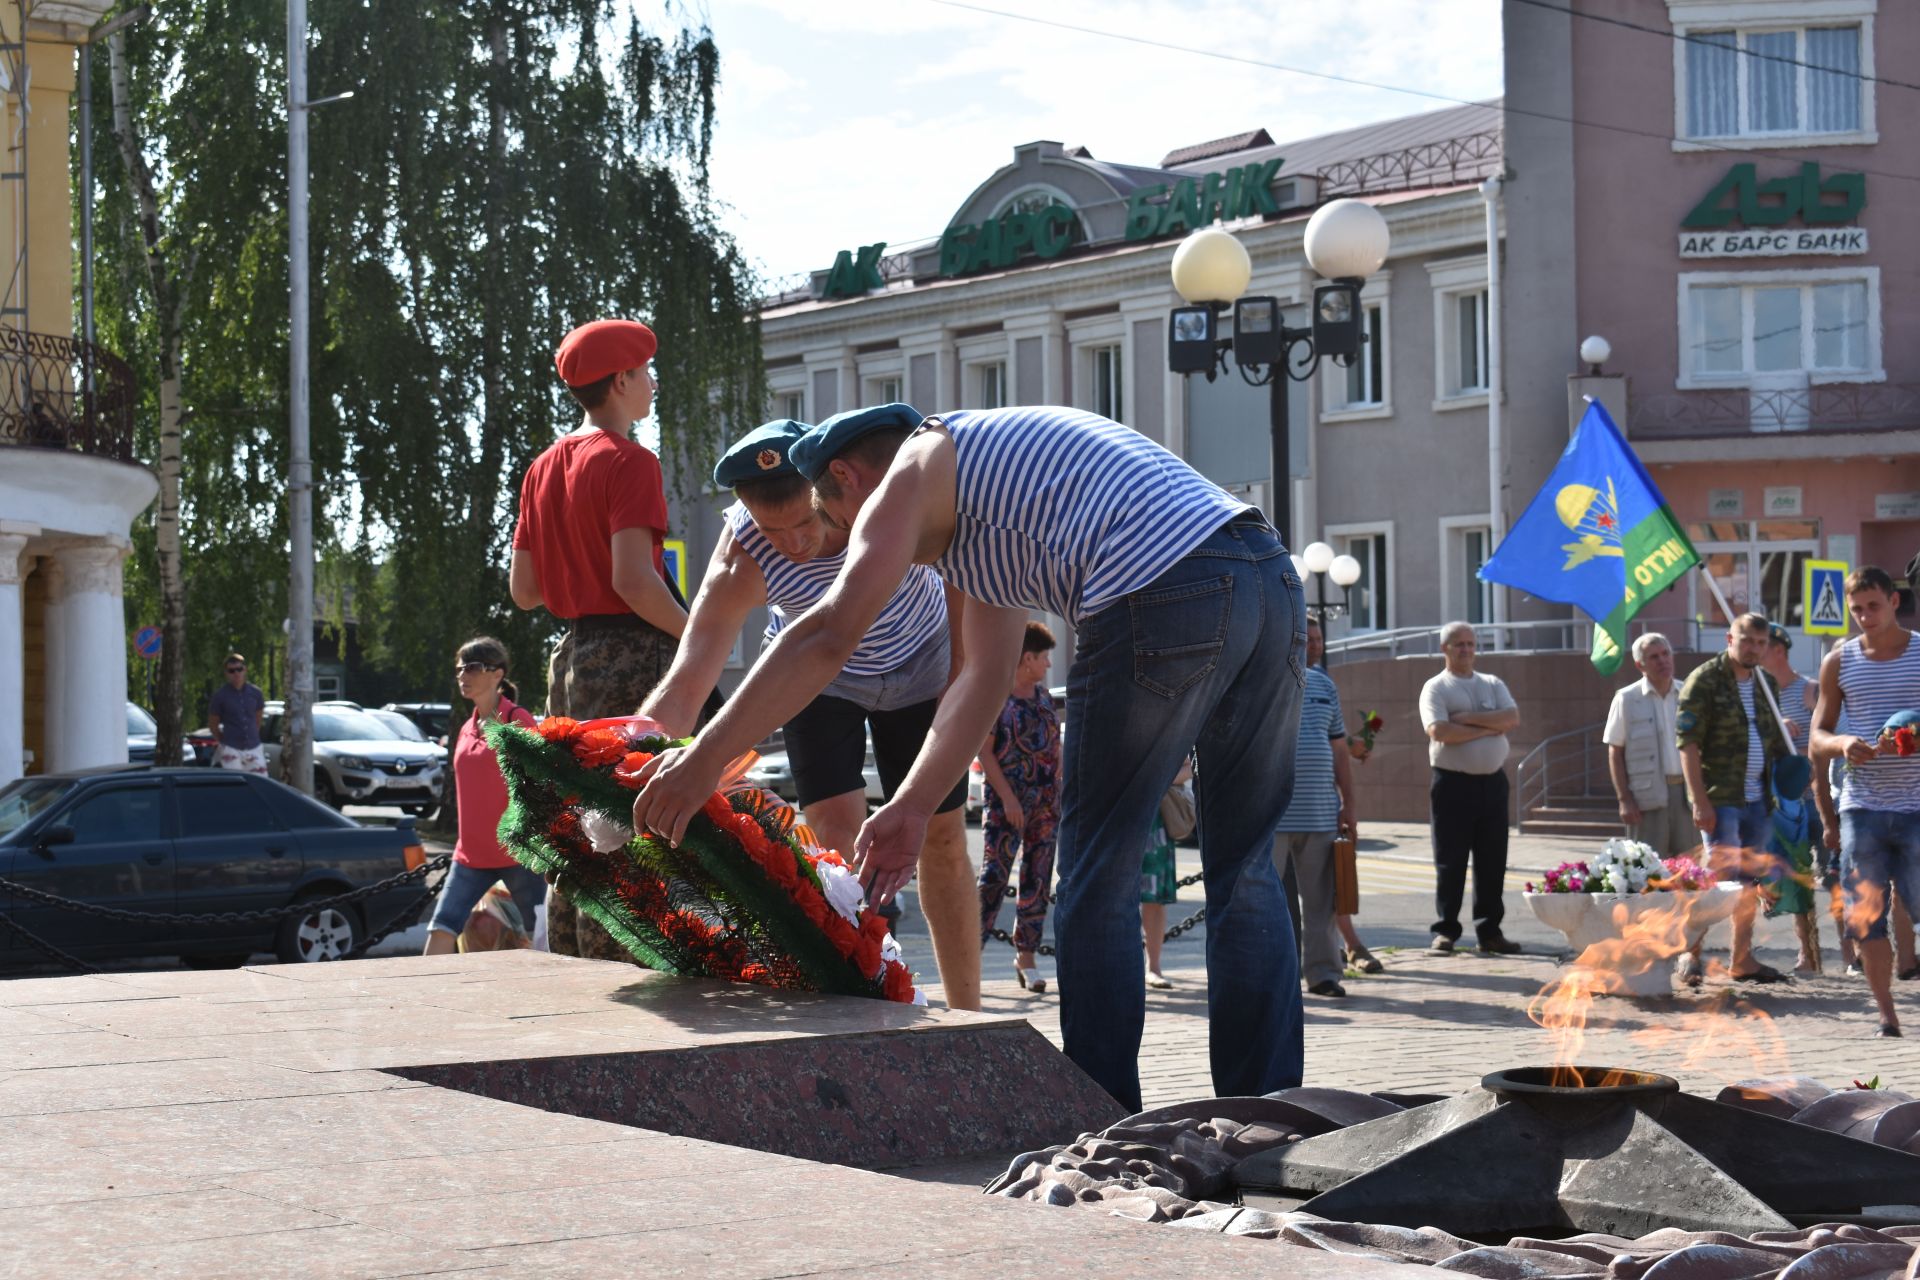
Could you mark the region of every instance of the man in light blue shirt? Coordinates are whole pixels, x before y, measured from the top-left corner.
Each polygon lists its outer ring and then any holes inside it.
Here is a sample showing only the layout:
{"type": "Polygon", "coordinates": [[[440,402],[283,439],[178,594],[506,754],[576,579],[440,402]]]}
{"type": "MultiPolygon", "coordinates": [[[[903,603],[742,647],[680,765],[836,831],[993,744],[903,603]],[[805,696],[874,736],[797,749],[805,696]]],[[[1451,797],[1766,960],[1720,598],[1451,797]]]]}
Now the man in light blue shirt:
{"type": "Polygon", "coordinates": [[[1310,615],[1307,622],[1308,665],[1304,676],[1292,798],[1277,830],[1273,853],[1276,870],[1285,878],[1291,862],[1298,885],[1300,898],[1301,977],[1309,994],[1341,998],[1347,994],[1339,980],[1344,972],[1334,918],[1336,887],[1332,846],[1338,832],[1354,833],[1355,821],[1350,753],[1333,745],[1345,739],[1344,721],[1336,686],[1320,664],[1324,646],[1321,620],[1310,615]]]}

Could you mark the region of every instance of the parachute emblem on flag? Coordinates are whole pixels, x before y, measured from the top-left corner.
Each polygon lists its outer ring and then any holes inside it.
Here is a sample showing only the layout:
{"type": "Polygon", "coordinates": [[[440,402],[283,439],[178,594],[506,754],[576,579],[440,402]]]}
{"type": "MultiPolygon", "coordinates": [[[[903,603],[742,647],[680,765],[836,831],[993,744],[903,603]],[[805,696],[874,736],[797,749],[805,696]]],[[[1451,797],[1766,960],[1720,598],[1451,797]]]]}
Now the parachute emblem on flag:
{"type": "Polygon", "coordinates": [[[1624,557],[1616,491],[1612,479],[1608,476],[1604,495],[1595,487],[1582,484],[1570,484],[1561,488],[1555,497],[1555,509],[1562,523],[1579,537],[1575,542],[1561,545],[1568,556],[1563,572],[1583,564],[1597,556],[1606,555],[1624,557]]]}

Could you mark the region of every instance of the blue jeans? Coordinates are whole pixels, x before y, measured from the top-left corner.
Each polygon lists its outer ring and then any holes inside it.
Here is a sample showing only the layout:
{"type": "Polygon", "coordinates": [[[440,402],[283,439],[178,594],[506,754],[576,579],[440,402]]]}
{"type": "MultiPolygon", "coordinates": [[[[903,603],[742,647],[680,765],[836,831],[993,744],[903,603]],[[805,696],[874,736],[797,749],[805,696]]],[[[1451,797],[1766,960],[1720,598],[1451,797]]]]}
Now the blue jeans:
{"type": "Polygon", "coordinates": [[[1784,864],[1770,853],[1772,832],[1767,802],[1763,799],[1736,805],[1716,806],[1716,826],[1709,856],[1710,866],[1717,879],[1751,885],[1777,881],[1785,871],[1784,864]]]}
{"type": "Polygon", "coordinates": [[[429,926],[458,936],[465,928],[470,913],[496,881],[504,882],[513,898],[529,937],[535,929],[535,909],[545,896],[546,883],[540,874],[518,865],[505,868],[477,868],[456,861],[451,866],[429,926]]]}
{"type": "Polygon", "coordinates": [[[1082,621],[1068,683],[1071,727],[1065,738],[1055,921],[1062,1030],[1066,1054],[1124,1106],[1140,1109],[1138,1054],[1144,1018],[1144,969],[1138,905],[1141,857],[1160,800],[1188,753],[1197,747],[1196,792],[1205,892],[1211,1067],[1217,1095],[1256,1095],[1300,1084],[1303,1068],[1302,1011],[1296,945],[1282,886],[1271,855],[1274,834],[1291,796],[1305,645],[1301,589],[1279,537],[1262,519],[1244,516],[1223,526],[1152,583],[1082,621]]]}
{"type": "Polygon", "coordinates": [[[1896,892],[1911,914],[1920,903],[1920,814],[1873,810],[1846,810],[1841,812],[1843,880],[1847,905],[1846,926],[1856,939],[1879,940],[1887,938],[1890,907],[1889,891],[1896,892]]]}

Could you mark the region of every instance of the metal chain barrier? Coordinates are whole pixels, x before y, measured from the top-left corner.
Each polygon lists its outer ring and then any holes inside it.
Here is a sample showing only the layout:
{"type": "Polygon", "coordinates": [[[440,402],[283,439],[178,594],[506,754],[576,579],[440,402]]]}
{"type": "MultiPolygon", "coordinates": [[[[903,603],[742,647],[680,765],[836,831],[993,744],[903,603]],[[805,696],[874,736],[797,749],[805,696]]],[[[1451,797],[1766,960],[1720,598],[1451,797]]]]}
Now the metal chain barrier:
{"type": "MultiPolygon", "coordinates": [[[[443,871],[451,865],[452,853],[444,853],[417,866],[360,888],[325,899],[306,899],[285,907],[242,912],[184,913],[142,912],[67,899],[0,876],[0,891],[10,892],[28,900],[72,913],[121,922],[211,925],[253,924],[307,916],[316,912],[347,906],[411,881],[423,880],[436,871],[443,871]]],[[[345,959],[357,958],[395,932],[411,927],[424,907],[437,896],[444,882],[444,875],[349,952],[345,959]]],[[[11,914],[0,910],[0,925],[48,958],[80,973],[99,973],[98,968],[45,941],[13,919],[11,914]]]]}
{"type": "MultiPolygon", "coordinates": [[[[1172,941],[1194,928],[1204,921],[1206,910],[1203,906],[1199,911],[1173,926],[1164,934],[1164,941],[1172,941]]],[[[988,935],[1011,946],[1016,945],[1013,935],[1005,929],[993,928],[988,935]]],[[[1203,880],[1203,872],[1197,872],[1176,881],[1176,888],[1190,886],[1203,880]]],[[[1043,956],[1054,956],[1057,952],[1052,944],[1043,944],[1035,949],[1035,954],[1043,956]]]]}

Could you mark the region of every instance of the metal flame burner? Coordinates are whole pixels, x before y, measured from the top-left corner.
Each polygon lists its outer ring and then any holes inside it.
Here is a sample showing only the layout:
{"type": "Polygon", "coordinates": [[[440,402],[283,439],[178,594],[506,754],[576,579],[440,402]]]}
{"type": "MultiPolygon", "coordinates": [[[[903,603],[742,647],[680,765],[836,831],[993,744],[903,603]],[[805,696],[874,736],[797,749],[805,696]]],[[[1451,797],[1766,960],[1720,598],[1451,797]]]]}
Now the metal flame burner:
{"type": "Polygon", "coordinates": [[[1246,1204],[1297,1209],[1334,1219],[1417,1227],[1432,1224],[1470,1238],[1602,1232],[1633,1238],[1665,1227],[1749,1234],[1859,1217],[1879,1206],[1920,1204],[1920,1157],[1683,1093],[1671,1077],[1618,1068],[1525,1067],[1491,1073],[1480,1089],[1250,1156],[1234,1172],[1246,1204]]]}

